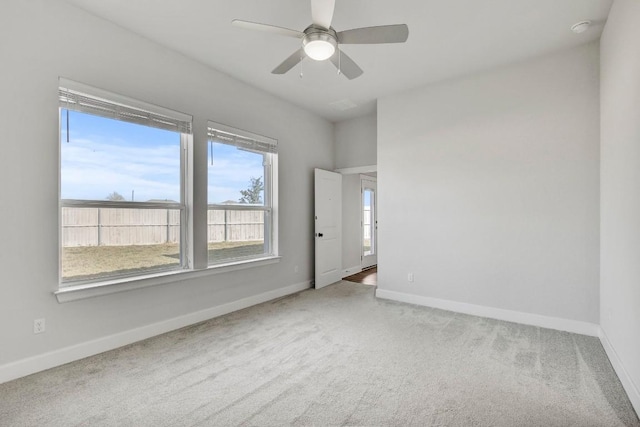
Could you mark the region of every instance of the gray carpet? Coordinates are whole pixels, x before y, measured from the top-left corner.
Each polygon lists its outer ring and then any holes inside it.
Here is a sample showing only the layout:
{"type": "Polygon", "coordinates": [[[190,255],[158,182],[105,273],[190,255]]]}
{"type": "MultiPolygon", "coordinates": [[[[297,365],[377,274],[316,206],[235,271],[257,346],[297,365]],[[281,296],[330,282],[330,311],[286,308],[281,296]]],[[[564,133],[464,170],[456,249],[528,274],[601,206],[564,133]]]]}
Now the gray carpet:
{"type": "Polygon", "coordinates": [[[247,426],[298,425],[439,426],[640,426],[639,422],[599,342],[595,338],[375,299],[373,286],[342,282],[320,290],[309,290],[31,376],[0,385],[0,425],[5,426],[247,426]]]}

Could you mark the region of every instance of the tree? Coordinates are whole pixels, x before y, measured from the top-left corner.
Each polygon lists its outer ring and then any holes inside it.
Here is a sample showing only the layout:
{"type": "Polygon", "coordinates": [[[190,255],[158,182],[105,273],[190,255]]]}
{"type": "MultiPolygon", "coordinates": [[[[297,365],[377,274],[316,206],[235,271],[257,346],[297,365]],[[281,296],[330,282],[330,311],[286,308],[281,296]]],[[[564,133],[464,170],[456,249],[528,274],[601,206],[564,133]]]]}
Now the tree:
{"type": "Polygon", "coordinates": [[[111,193],[106,197],[106,200],[113,201],[124,201],[125,199],[122,195],[115,191],[111,193]]]}
{"type": "Polygon", "coordinates": [[[255,178],[251,176],[250,183],[248,189],[239,191],[242,196],[239,200],[240,203],[253,204],[262,204],[262,194],[261,194],[264,190],[264,185],[262,181],[262,177],[255,178]]]}

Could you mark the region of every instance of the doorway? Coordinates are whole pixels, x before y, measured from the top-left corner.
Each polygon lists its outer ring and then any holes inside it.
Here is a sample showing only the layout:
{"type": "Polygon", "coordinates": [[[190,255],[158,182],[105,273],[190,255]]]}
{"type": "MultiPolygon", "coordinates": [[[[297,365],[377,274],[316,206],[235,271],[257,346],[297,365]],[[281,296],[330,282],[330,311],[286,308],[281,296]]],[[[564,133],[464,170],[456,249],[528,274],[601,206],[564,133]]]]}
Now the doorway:
{"type": "Polygon", "coordinates": [[[376,165],[338,170],[342,175],[342,279],[377,265],[377,257],[379,250],[379,245],[377,232],[378,218],[378,207],[377,178],[376,165]]]}
{"type": "Polygon", "coordinates": [[[377,265],[377,181],[375,177],[361,175],[361,238],[360,242],[361,250],[361,267],[363,270],[377,265]]]}

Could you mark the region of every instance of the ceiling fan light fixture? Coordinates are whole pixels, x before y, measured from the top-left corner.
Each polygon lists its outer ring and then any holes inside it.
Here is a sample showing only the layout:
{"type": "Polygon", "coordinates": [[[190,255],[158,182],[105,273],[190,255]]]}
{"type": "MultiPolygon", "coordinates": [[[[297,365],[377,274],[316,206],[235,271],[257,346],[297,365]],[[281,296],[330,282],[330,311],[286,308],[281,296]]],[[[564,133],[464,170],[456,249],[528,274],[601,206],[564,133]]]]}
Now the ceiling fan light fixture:
{"type": "Polygon", "coordinates": [[[303,46],[305,54],[312,59],[319,61],[326,60],[334,55],[337,45],[337,40],[328,33],[315,32],[306,35],[303,40],[303,46]]]}

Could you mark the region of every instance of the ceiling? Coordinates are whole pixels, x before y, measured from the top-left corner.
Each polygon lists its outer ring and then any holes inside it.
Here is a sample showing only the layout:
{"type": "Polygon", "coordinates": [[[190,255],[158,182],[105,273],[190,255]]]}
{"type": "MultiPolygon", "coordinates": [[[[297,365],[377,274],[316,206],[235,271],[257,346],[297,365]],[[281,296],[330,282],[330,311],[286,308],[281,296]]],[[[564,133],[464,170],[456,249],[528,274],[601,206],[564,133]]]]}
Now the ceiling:
{"type": "Polygon", "coordinates": [[[332,25],[337,31],[360,27],[404,23],[409,26],[409,40],[403,44],[369,45],[346,45],[342,48],[364,71],[363,75],[351,81],[338,74],[330,61],[316,62],[308,58],[285,75],[273,75],[270,71],[301,46],[299,40],[242,29],[231,25],[232,18],[270,24],[302,31],[311,23],[310,0],[65,0],[70,3],[218,70],[316,113],[334,122],[366,114],[375,110],[377,98],[452,77],[464,75],[583,44],[600,37],[612,0],[337,0],[332,25]],[[574,34],[570,29],[571,25],[581,20],[591,20],[595,24],[583,34],[574,34]],[[336,102],[340,104],[356,104],[353,108],[342,110],[330,105],[336,102]]]}

